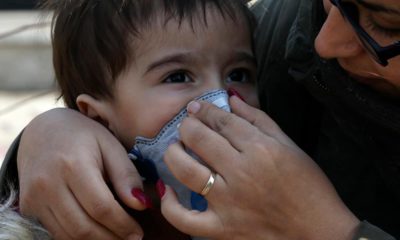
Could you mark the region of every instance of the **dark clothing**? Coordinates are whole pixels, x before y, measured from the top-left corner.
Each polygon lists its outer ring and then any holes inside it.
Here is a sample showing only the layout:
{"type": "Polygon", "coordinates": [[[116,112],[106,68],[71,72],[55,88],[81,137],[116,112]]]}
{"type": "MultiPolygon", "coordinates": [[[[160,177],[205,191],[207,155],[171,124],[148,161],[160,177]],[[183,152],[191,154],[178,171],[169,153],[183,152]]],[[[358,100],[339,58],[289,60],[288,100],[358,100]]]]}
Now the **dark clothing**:
{"type": "Polygon", "coordinates": [[[0,193],[1,199],[6,199],[5,195],[6,196],[8,196],[9,191],[11,188],[17,188],[19,187],[19,183],[17,167],[17,156],[19,144],[22,133],[14,140],[14,141],[8,150],[8,151],[5,157],[0,170],[0,193]]]}
{"type": "MultiPolygon", "coordinates": [[[[252,7],[260,23],[257,33],[255,45],[259,68],[259,77],[258,86],[262,109],[268,113],[294,141],[314,159],[328,176],[345,203],[359,219],[368,221],[396,237],[400,238],[400,222],[397,218],[400,214],[400,104],[384,97],[351,79],[340,68],[335,61],[322,61],[315,52],[313,43],[324,19],[322,4],[322,0],[261,0],[252,7]]],[[[15,147],[5,161],[1,171],[1,177],[7,176],[17,179],[15,159],[17,151],[15,147]],[[6,170],[9,174],[5,175],[6,170]]],[[[374,238],[382,240],[388,238],[384,236],[374,238]]]]}
{"type": "Polygon", "coordinates": [[[397,218],[400,214],[400,104],[398,100],[389,99],[348,77],[335,61],[324,61],[317,56],[314,49],[314,40],[325,18],[322,0],[262,0],[253,7],[259,21],[255,47],[260,71],[258,85],[262,109],[268,113],[288,135],[316,161],[330,179],[344,202],[359,219],[368,221],[396,237],[400,238],[400,222],[397,218]]]}
{"type": "Polygon", "coordinates": [[[38,0],[1,0],[0,3],[0,10],[11,10],[32,9],[36,8],[38,4],[38,0]]]}

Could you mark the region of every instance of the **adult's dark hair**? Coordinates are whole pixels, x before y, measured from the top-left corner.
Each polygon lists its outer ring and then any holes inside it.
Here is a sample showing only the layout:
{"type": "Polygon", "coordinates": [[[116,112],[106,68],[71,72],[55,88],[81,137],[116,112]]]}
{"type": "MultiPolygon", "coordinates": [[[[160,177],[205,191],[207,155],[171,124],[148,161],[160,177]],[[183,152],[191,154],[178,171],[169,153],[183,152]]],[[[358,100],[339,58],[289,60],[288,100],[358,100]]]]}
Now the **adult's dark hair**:
{"type": "Polygon", "coordinates": [[[206,26],[205,12],[208,7],[215,7],[221,13],[224,18],[230,18],[235,21],[239,18],[245,17],[248,21],[251,32],[253,32],[255,22],[244,0],[61,0],[48,0],[43,2],[43,7],[54,11],[52,30],[53,62],[57,81],[61,90],[61,95],[69,108],[77,109],[76,98],[79,94],[85,93],[97,98],[112,98],[112,89],[115,79],[125,70],[133,55],[132,44],[142,31],[151,26],[154,19],[164,14],[166,23],[172,19],[180,21],[188,20],[192,23],[198,20],[203,20],[206,26]]]}

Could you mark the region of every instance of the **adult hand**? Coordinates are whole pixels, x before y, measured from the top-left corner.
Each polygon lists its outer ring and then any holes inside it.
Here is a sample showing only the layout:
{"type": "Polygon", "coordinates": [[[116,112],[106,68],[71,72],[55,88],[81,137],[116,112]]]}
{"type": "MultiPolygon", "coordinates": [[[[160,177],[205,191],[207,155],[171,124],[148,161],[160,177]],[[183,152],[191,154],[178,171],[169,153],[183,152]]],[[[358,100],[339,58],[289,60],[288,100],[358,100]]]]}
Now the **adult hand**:
{"type": "Polygon", "coordinates": [[[247,105],[235,96],[230,99],[233,113],[227,113],[206,102],[193,102],[188,105],[189,117],[181,123],[180,132],[182,143],[196,153],[209,167],[201,165],[185,152],[181,143],[171,145],[165,156],[166,163],[175,176],[193,191],[201,192],[209,178],[211,171],[218,173],[214,184],[206,197],[209,204],[207,212],[188,211],[179,204],[173,191],[168,186],[162,200],[162,212],[169,222],[182,231],[192,235],[209,237],[215,239],[351,239],[359,221],[344,205],[326,177],[315,163],[287,137],[273,121],[264,113],[247,105]]]}
{"type": "Polygon", "coordinates": [[[55,239],[140,239],[143,233],[141,228],[134,219],[129,216],[115,199],[107,184],[110,181],[120,199],[128,206],[134,209],[141,210],[146,208],[146,203],[142,189],[141,179],[135,168],[131,163],[123,147],[108,130],[96,122],[75,111],[67,109],[55,109],[41,115],[32,121],[25,129],[20,144],[17,163],[18,167],[20,187],[20,196],[19,203],[22,214],[36,217],[49,231],[55,239]],[[132,188],[139,196],[140,201],[132,195],[132,188]]]}

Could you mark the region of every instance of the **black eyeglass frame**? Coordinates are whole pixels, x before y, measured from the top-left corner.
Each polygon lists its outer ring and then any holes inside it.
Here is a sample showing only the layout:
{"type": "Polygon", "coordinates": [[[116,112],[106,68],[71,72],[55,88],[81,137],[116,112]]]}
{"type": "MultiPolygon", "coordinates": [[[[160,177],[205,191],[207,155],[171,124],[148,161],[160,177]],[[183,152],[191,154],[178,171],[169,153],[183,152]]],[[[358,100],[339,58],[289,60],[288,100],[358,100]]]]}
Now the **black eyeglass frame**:
{"type": "Polygon", "coordinates": [[[333,5],[338,8],[343,17],[349,22],[357,34],[365,48],[372,56],[374,59],[376,61],[383,66],[388,66],[388,60],[396,56],[400,55],[400,41],[397,41],[390,45],[386,46],[381,46],[360,26],[359,21],[359,15],[358,8],[356,4],[348,1],[336,0],[330,0],[333,5]],[[355,8],[356,12],[351,11],[351,7],[355,8]]]}

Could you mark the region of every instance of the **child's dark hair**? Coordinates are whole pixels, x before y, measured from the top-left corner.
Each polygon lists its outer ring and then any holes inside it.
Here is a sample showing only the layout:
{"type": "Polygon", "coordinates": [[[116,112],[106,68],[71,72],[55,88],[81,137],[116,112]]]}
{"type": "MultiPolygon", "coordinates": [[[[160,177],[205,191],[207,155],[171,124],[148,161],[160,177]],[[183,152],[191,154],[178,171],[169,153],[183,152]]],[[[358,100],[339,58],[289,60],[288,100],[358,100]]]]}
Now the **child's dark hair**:
{"type": "Polygon", "coordinates": [[[112,89],[114,81],[125,69],[133,56],[132,41],[144,30],[151,25],[151,20],[164,13],[166,24],[171,18],[178,21],[189,20],[192,24],[196,17],[201,19],[207,25],[205,10],[210,6],[215,7],[224,18],[230,18],[235,21],[241,18],[245,18],[252,34],[255,22],[244,0],[62,0],[44,0],[43,7],[54,11],[52,30],[53,62],[57,81],[61,90],[61,95],[69,108],[77,109],[76,99],[79,94],[85,93],[97,98],[112,98],[112,89]]]}

